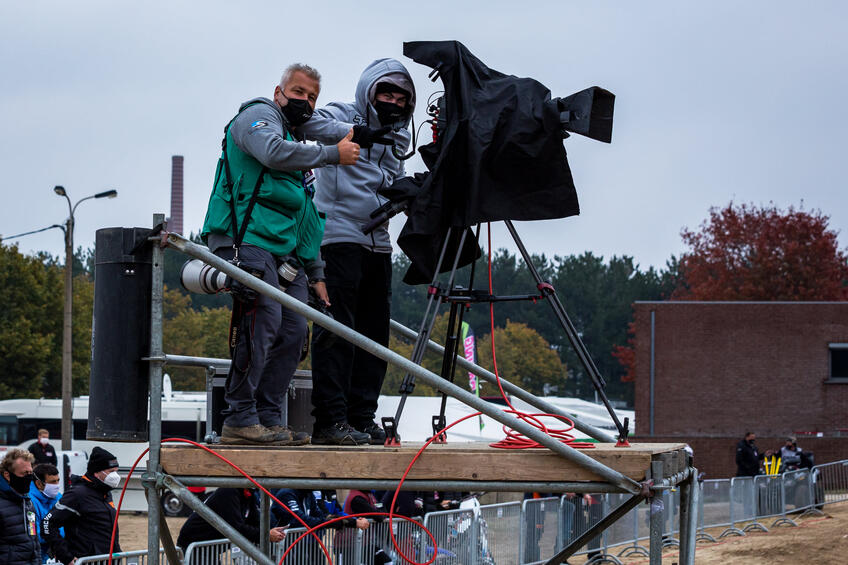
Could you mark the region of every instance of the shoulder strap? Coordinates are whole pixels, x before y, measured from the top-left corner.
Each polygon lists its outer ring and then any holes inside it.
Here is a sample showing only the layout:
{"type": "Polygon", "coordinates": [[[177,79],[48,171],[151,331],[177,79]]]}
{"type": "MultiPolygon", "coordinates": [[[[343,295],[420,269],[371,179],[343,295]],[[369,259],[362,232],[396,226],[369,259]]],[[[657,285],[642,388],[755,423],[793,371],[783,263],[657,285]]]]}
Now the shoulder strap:
{"type": "MultiPolygon", "coordinates": [[[[232,194],[233,184],[228,157],[227,144],[227,137],[229,128],[233,122],[243,111],[252,106],[257,104],[268,103],[261,101],[257,101],[249,104],[240,109],[238,113],[227,125],[224,130],[224,135],[222,141],[222,151],[224,164],[225,182],[225,186],[231,194],[230,203],[233,233],[233,246],[238,256],[238,250],[242,242],[261,186],[268,168],[263,166],[258,176],[252,193],[240,229],[239,227],[236,213],[235,204],[236,195],[232,194]]],[[[283,135],[287,134],[283,123],[283,135]]]]}

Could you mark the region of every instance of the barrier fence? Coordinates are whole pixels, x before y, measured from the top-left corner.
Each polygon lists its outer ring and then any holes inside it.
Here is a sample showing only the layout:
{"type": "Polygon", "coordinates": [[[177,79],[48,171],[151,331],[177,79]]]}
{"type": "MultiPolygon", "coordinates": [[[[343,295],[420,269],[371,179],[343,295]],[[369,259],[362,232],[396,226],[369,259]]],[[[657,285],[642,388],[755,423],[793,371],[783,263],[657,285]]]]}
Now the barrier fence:
{"type": "MultiPolygon", "coordinates": [[[[426,562],[437,552],[437,565],[526,565],[543,563],[585,532],[612,509],[628,498],[625,494],[566,495],[429,513],[423,517],[423,525],[434,535],[436,546],[421,528],[405,520],[374,523],[365,531],[351,528],[320,530],[316,532],[327,549],[335,565],[378,565],[390,560],[396,564],[404,563],[392,544],[389,528],[393,529],[398,544],[407,556],[419,562],[426,562]]],[[[731,535],[744,536],[748,531],[798,525],[791,517],[820,511],[825,505],[848,501],[848,459],[780,474],[700,481],[697,541],[713,542],[717,539],[704,530],[722,528],[717,538],[731,535]]],[[[660,505],[667,510],[663,527],[663,546],[679,545],[680,517],[673,509],[679,507],[680,489],[666,489],[647,504],[638,505],[602,534],[588,542],[578,553],[591,557],[590,563],[621,563],[618,558],[648,554],[649,521],[652,505],[660,505]]],[[[185,549],[184,565],[254,565],[254,561],[226,539],[192,543],[185,549]]],[[[286,557],[284,565],[309,565],[326,562],[323,553],[315,538],[309,536],[299,542],[286,557]]],[[[271,557],[277,562],[305,529],[287,529],[285,540],[271,546],[271,557]]],[[[147,550],[114,554],[114,565],[147,565],[147,550]]],[[[76,565],[107,565],[108,554],[77,559],[76,565]]]]}

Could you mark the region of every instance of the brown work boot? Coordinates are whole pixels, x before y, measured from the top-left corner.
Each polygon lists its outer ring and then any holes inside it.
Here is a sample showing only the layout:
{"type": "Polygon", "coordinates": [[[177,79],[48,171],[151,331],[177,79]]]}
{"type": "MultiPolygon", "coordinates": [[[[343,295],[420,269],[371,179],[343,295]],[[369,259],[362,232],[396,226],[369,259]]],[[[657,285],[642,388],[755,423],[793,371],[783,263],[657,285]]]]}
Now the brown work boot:
{"type": "Polygon", "coordinates": [[[276,425],[267,428],[277,434],[278,434],[278,439],[285,442],[280,445],[289,445],[294,446],[305,445],[309,443],[311,438],[310,435],[304,432],[299,432],[295,431],[289,426],[276,425]]]}
{"type": "Polygon", "coordinates": [[[272,446],[289,444],[282,441],[280,435],[260,424],[253,424],[255,425],[237,427],[233,426],[224,425],[222,429],[221,444],[238,445],[268,445],[272,446]]]}

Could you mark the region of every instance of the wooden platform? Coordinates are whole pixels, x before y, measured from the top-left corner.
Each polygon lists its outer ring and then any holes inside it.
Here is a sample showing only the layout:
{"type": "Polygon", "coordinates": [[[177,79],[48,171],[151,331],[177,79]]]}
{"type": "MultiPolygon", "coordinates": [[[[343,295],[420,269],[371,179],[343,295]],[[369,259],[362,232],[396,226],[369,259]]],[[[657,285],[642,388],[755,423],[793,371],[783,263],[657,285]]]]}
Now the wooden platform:
{"type": "MultiPolygon", "coordinates": [[[[276,447],[219,446],[214,449],[254,477],[314,478],[399,479],[422,444],[409,443],[399,447],[390,448],[379,446],[334,447],[324,446],[276,447]]],[[[505,450],[492,448],[486,443],[457,443],[429,446],[414,466],[408,478],[432,480],[529,481],[599,481],[600,477],[546,449],[505,450]]],[[[639,443],[627,448],[617,448],[612,444],[596,444],[596,448],[580,450],[585,454],[637,481],[644,479],[653,459],[664,458],[668,471],[675,472],[684,465],[683,444],[657,444],[639,443]]],[[[161,464],[165,472],[174,475],[237,476],[236,472],[224,462],[210,454],[190,445],[166,445],[161,450],[161,464]]]]}

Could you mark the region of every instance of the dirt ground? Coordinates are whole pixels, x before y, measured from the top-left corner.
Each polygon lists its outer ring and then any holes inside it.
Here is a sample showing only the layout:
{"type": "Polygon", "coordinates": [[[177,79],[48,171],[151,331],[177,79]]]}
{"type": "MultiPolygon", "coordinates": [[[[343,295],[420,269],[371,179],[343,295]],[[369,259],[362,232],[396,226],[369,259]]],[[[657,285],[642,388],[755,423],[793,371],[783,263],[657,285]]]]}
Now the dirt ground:
{"type": "MultiPolygon", "coordinates": [[[[826,516],[813,516],[797,520],[799,527],[782,526],[770,529],[769,533],[751,532],[744,537],[727,537],[715,543],[698,542],[695,561],[699,565],[740,564],[749,565],[840,565],[848,563],[848,502],[825,507],[826,516]]],[[[120,540],[124,551],[147,548],[147,516],[127,514],[120,517],[120,540]]],[[[168,525],[175,540],[185,518],[167,518],[168,525]]],[[[670,565],[678,563],[677,549],[665,552],[662,565],[670,565]]],[[[648,564],[648,559],[644,557],[620,558],[625,565],[648,564]]],[[[722,532],[721,528],[707,531],[716,538],[722,532]]],[[[569,562],[575,564],[584,563],[584,559],[573,559],[569,562]]],[[[772,521],[764,520],[769,527],[772,521]]]]}
{"type": "MultiPolygon", "coordinates": [[[[726,537],[715,542],[699,542],[696,551],[696,564],[703,565],[742,564],[747,565],[848,565],[848,504],[840,503],[824,507],[825,516],[812,516],[802,519],[794,518],[799,527],[780,526],[775,528],[770,527],[773,520],[767,519],[761,521],[769,528],[769,532],[750,532],[744,537],[726,537]]],[[[679,563],[677,549],[673,548],[663,554],[662,565],[670,565],[679,563]]],[[[618,558],[626,565],[648,564],[650,560],[641,556],[628,559],[618,558]]],[[[714,537],[718,537],[724,528],[706,529],[714,537]]],[[[584,559],[573,559],[568,562],[576,564],[584,563],[584,559]]]]}

